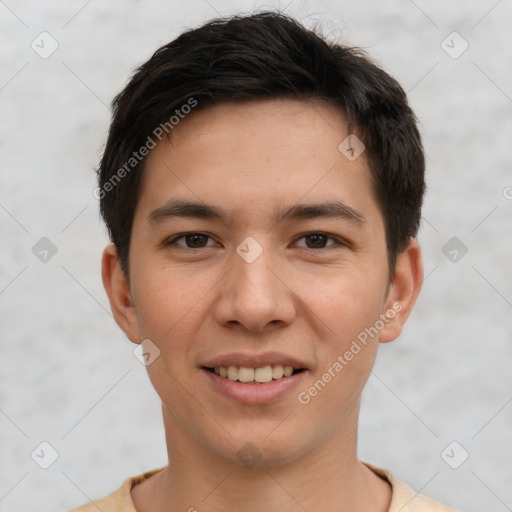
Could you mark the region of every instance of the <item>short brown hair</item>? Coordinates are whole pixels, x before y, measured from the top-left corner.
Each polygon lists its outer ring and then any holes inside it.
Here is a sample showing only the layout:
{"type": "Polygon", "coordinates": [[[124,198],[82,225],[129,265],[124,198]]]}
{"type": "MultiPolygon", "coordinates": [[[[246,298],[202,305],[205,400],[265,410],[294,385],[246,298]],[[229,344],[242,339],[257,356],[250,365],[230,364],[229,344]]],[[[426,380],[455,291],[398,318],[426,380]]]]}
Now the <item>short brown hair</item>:
{"type": "Polygon", "coordinates": [[[390,272],[393,276],[397,255],[404,249],[409,239],[416,236],[421,216],[421,208],[425,187],[423,150],[414,114],[408,104],[406,94],[395,80],[370,60],[363,50],[328,42],[290,17],[276,12],[260,12],[252,15],[213,20],[198,28],[186,32],[156,51],[152,57],[137,70],[125,88],[113,101],[113,116],[107,142],[98,172],[100,208],[112,241],[116,246],[123,270],[128,277],[128,260],[133,219],[139,195],[144,159],[138,152],[163,129],[170,135],[173,123],[186,104],[200,110],[217,103],[281,98],[321,99],[341,107],[347,116],[350,131],[356,129],[364,144],[377,198],[384,220],[390,272]]]}

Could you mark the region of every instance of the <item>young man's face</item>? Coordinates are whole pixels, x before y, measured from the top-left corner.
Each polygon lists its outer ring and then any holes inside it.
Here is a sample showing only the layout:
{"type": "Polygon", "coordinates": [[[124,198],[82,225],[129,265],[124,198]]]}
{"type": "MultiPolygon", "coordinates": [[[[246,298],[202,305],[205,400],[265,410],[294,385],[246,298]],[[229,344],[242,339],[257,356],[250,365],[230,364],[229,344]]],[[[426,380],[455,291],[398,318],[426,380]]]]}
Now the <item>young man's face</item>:
{"type": "Polygon", "coordinates": [[[375,197],[365,153],[351,162],[337,147],[349,135],[343,114],[332,105],[283,99],[216,106],[195,112],[174,129],[172,142],[161,143],[148,156],[134,222],[129,256],[130,288],[122,275],[112,247],[105,249],[104,278],[116,319],[133,343],[148,338],[161,352],[148,368],[150,378],[162,401],[167,433],[177,448],[242,463],[260,458],[259,465],[290,461],[312,452],[355,440],[360,394],[372,368],[379,340],[390,341],[398,335],[416,295],[422,272],[419,251],[414,241],[398,258],[396,279],[389,281],[384,222],[375,197]],[[226,368],[232,367],[228,377],[251,381],[283,376],[281,367],[292,366],[297,373],[264,383],[240,382],[223,376],[226,368]]]}

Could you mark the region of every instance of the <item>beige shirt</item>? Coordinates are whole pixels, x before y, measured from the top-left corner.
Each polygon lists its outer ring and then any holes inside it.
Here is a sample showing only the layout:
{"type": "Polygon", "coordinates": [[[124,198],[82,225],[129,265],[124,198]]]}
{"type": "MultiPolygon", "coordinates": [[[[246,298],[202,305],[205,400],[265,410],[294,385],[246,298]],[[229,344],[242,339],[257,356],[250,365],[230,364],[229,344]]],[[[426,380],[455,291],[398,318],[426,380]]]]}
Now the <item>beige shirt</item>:
{"type": "MultiPolygon", "coordinates": [[[[374,472],[389,482],[392,488],[392,499],[388,512],[457,512],[450,508],[423,495],[416,493],[413,489],[403,482],[397,479],[390,471],[378,468],[369,464],[364,463],[374,472]]],[[[137,512],[131,498],[131,489],[138,483],[148,478],[163,468],[159,468],[135,477],[131,477],[125,480],[120,489],[115,491],[106,497],[74,509],[69,512],[98,512],[99,509],[103,512],[137,512]]]]}

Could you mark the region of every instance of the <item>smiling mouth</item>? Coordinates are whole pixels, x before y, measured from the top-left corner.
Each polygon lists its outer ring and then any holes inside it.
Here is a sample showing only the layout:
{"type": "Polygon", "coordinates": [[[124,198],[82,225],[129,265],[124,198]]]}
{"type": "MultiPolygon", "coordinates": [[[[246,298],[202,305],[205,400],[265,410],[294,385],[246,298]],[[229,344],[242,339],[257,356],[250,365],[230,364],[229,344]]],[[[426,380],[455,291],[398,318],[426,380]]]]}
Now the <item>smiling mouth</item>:
{"type": "Polygon", "coordinates": [[[291,366],[273,365],[269,365],[257,368],[230,366],[226,367],[220,366],[212,368],[208,367],[203,367],[204,369],[213,373],[220,377],[231,381],[249,384],[263,384],[278,380],[287,378],[291,376],[304,371],[304,368],[295,368],[291,366]]]}

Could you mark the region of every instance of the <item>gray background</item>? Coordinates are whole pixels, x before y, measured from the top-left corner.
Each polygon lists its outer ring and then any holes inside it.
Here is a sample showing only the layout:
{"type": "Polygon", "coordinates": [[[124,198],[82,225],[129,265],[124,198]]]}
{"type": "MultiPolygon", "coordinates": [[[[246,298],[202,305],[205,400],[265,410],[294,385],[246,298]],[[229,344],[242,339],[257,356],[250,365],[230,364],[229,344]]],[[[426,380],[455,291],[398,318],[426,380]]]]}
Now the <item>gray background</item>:
{"type": "MultiPolygon", "coordinates": [[[[381,347],[375,370],[364,393],[360,425],[360,458],[388,468],[414,487],[462,511],[512,511],[512,426],[511,327],[512,288],[510,276],[512,197],[511,152],[512,130],[511,1],[355,1],[227,2],[223,0],[43,2],[0,0],[1,59],[0,76],[0,215],[1,237],[0,288],[1,313],[0,510],[47,511],[66,510],[116,489],[126,477],[167,463],[159,401],[133,348],[113,322],[100,278],[100,253],[107,241],[98,213],[94,173],[108,129],[110,100],[123,86],[134,68],[183,30],[216,16],[278,6],[311,26],[321,21],[325,33],[366,49],[405,87],[421,124],[428,161],[428,192],[420,237],[427,275],[418,305],[400,340],[381,347]],[[43,440],[58,450],[58,459],[45,471],[30,456],[43,440]],[[45,59],[30,47],[41,43],[42,32],[47,30],[60,46],[45,59]],[[45,236],[59,251],[41,260],[45,236]],[[451,58],[465,47],[464,39],[470,47],[457,58],[451,58]],[[443,248],[455,236],[455,245],[443,248]]],[[[39,463],[50,462],[51,451],[43,447],[33,456],[39,463]]],[[[46,38],[44,52],[52,47],[46,38]]]]}

